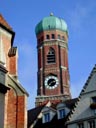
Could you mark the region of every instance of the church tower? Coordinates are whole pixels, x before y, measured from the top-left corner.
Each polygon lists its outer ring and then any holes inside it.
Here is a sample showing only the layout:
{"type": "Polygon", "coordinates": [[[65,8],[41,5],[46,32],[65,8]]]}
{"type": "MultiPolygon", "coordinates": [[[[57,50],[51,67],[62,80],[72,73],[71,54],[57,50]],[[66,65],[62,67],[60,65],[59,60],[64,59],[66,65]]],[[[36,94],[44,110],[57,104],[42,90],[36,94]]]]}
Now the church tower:
{"type": "Polygon", "coordinates": [[[37,39],[37,43],[38,61],[38,74],[37,72],[38,80],[37,94],[36,101],[36,106],[46,103],[48,101],[52,102],[52,103],[66,100],[71,98],[70,92],[70,88],[69,81],[70,81],[68,63],[68,31],[66,22],[63,19],[56,17],[51,13],[50,16],[46,17],[40,21],[37,25],[35,29],[37,39]]]}

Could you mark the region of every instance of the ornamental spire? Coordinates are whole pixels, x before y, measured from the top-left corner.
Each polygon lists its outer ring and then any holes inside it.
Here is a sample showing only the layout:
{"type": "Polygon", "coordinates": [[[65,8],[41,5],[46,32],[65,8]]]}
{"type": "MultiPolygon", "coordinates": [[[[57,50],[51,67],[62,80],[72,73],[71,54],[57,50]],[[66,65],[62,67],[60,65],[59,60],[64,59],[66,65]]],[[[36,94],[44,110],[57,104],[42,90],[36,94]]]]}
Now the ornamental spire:
{"type": "Polygon", "coordinates": [[[51,12],[50,15],[51,16],[55,15],[51,12]]]}

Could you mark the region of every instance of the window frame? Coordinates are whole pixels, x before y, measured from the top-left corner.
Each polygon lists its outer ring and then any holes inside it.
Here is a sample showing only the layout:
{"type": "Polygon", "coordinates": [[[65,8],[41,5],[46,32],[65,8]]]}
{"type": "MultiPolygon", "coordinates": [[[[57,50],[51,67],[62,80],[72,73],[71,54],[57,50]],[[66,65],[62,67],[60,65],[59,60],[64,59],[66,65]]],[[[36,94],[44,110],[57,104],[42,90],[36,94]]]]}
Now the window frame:
{"type": "Polygon", "coordinates": [[[46,39],[49,40],[50,39],[50,35],[48,34],[46,34],[46,39]]]}
{"type": "Polygon", "coordinates": [[[84,122],[81,122],[77,124],[77,128],[84,128],[84,122]]]}
{"type": "Polygon", "coordinates": [[[51,34],[51,39],[55,39],[55,34],[51,34]]]}
{"type": "Polygon", "coordinates": [[[44,114],[44,123],[50,122],[50,113],[48,112],[44,114]]]}
{"type": "Polygon", "coordinates": [[[62,40],[65,41],[65,37],[63,36],[62,35],[62,40]]]}
{"type": "Polygon", "coordinates": [[[56,63],[56,59],[55,52],[54,48],[50,47],[48,53],[46,57],[47,57],[47,64],[52,64],[56,63]]]}
{"type": "Polygon", "coordinates": [[[93,97],[92,98],[92,103],[96,103],[96,96],[95,96],[93,97]]]}
{"type": "Polygon", "coordinates": [[[94,118],[93,120],[89,120],[88,123],[88,128],[95,128],[96,124],[94,118]]]}
{"type": "Polygon", "coordinates": [[[61,37],[60,34],[58,34],[58,38],[60,41],[61,37]]]}
{"type": "Polygon", "coordinates": [[[59,109],[59,119],[61,119],[65,117],[65,109],[63,108],[61,109],[59,109]]]}

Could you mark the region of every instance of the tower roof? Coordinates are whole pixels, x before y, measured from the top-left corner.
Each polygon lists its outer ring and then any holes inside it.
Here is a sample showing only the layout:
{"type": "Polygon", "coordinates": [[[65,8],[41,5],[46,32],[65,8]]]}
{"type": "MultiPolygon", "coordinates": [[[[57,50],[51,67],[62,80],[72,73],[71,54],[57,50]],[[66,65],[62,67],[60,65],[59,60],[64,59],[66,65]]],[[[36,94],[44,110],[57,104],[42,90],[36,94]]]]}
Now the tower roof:
{"type": "Polygon", "coordinates": [[[35,29],[36,36],[37,35],[41,32],[42,32],[46,30],[57,30],[55,29],[60,30],[66,32],[68,31],[66,22],[64,20],[53,15],[53,13],[51,13],[50,16],[43,18],[37,25],[35,29]]]}
{"type": "Polygon", "coordinates": [[[4,19],[2,15],[0,13],[0,24],[4,26],[8,29],[12,31],[12,29],[5,19],[4,19]]]}

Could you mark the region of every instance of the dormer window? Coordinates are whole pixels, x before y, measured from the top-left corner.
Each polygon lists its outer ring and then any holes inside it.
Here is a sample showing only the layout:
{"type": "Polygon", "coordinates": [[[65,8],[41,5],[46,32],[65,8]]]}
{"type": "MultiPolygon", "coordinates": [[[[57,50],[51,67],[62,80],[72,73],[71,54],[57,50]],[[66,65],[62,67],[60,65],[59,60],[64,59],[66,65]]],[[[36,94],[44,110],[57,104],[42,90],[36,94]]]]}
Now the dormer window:
{"type": "Polygon", "coordinates": [[[65,109],[61,109],[60,111],[59,109],[59,119],[61,119],[65,117],[65,109]]]}
{"type": "Polygon", "coordinates": [[[44,123],[51,121],[50,120],[50,113],[45,113],[44,116],[44,123]]]}
{"type": "Polygon", "coordinates": [[[56,110],[53,109],[53,108],[46,106],[45,106],[42,111],[42,123],[46,123],[51,121],[55,115],[56,114],[56,110]]]}

